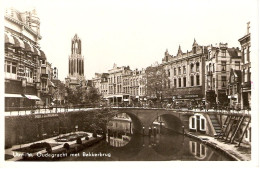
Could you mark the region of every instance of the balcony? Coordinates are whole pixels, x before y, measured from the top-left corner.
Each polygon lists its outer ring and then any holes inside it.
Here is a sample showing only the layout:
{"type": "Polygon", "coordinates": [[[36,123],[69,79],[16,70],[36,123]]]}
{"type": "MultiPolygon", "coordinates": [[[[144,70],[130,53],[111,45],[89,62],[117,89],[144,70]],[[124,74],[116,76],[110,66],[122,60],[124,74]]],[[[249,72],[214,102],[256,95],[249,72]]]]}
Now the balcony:
{"type": "Polygon", "coordinates": [[[48,74],[41,74],[41,78],[44,79],[48,79],[48,74]]]}

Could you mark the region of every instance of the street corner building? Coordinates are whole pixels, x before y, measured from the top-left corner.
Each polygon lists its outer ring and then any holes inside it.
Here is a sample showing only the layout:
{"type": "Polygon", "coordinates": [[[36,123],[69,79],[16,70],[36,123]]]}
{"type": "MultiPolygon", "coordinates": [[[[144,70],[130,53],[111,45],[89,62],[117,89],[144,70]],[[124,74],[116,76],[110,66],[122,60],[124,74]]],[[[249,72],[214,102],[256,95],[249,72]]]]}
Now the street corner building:
{"type": "Polygon", "coordinates": [[[21,12],[13,8],[9,8],[5,10],[4,22],[4,34],[5,38],[4,42],[5,52],[5,63],[4,67],[5,81],[5,111],[13,111],[30,109],[34,106],[47,106],[51,104],[54,85],[52,81],[54,72],[51,63],[48,62],[45,53],[40,46],[40,40],[43,38],[40,34],[40,18],[38,17],[35,9],[28,11],[21,12]]]}

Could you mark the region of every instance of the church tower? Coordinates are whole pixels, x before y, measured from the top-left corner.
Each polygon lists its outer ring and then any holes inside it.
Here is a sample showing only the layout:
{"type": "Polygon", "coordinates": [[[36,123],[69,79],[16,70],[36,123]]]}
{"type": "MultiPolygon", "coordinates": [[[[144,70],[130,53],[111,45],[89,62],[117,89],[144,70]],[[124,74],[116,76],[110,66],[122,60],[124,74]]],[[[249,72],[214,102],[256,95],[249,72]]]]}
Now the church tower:
{"type": "Polygon", "coordinates": [[[71,41],[71,54],[69,57],[69,67],[68,78],[66,78],[66,82],[69,83],[69,86],[81,85],[81,83],[85,81],[84,72],[84,58],[82,55],[82,44],[81,40],[76,33],[75,35],[71,41]]]}
{"type": "Polygon", "coordinates": [[[84,79],[84,57],[81,55],[82,51],[82,47],[81,39],[75,33],[75,35],[71,42],[71,54],[69,58],[69,77],[75,79],[84,79]]]}

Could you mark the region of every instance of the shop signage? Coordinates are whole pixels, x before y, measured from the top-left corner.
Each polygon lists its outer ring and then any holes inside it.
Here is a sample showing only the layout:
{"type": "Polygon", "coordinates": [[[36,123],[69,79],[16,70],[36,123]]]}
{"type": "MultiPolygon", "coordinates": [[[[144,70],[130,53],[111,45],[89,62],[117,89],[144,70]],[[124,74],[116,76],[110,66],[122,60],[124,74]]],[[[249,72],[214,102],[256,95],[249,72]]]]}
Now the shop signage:
{"type": "Polygon", "coordinates": [[[56,117],[59,115],[57,114],[37,114],[33,117],[38,118],[43,118],[52,117],[56,117]]]}
{"type": "Polygon", "coordinates": [[[178,99],[190,99],[197,98],[201,98],[202,96],[198,94],[191,94],[187,95],[177,95],[172,97],[173,100],[178,99]]]}

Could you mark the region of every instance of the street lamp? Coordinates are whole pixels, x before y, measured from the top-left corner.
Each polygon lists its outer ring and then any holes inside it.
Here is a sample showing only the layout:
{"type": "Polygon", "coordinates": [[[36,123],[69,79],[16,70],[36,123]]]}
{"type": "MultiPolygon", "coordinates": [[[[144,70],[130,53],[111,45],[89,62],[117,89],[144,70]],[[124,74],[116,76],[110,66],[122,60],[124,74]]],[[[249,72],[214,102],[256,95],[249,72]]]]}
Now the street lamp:
{"type": "Polygon", "coordinates": [[[75,132],[79,131],[78,130],[78,125],[76,125],[75,128],[75,132]]]}
{"type": "MultiPolygon", "coordinates": [[[[23,95],[27,94],[26,93],[27,78],[26,80],[26,78],[22,78],[21,80],[23,89],[23,95]]],[[[24,101],[24,100],[23,99],[23,101],[24,101]]]]}

